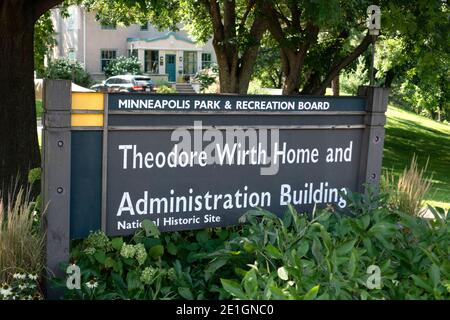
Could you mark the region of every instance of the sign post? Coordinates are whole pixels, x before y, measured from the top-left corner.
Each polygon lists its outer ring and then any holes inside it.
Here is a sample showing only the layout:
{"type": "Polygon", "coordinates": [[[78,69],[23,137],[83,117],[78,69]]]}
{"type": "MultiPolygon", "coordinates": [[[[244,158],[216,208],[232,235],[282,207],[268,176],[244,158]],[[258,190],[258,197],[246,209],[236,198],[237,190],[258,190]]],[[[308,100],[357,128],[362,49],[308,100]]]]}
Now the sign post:
{"type": "MultiPolygon", "coordinates": [[[[56,276],[61,277],[65,274],[58,268],[59,262],[68,261],[69,255],[70,233],[70,210],[71,148],[71,81],[61,80],[55,80],[49,81],[45,80],[43,88],[43,100],[45,107],[43,119],[43,126],[42,143],[43,147],[42,158],[42,198],[46,236],[46,254],[47,288],[49,288],[49,279],[56,276]]],[[[46,293],[50,299],[58,297],[61,293],[51,289],[46,293]]]]}

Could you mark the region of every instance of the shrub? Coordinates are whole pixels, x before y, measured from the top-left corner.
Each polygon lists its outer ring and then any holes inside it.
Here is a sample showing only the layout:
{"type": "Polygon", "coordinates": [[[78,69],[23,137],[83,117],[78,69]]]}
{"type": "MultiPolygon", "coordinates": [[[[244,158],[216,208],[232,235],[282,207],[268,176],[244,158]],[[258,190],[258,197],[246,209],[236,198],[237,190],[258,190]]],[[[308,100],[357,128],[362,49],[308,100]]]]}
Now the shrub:
{"type": "Polygon", "coordinates": [[[159,93],[175,93],[176,91],[176,89],[171,85],[161,85],[156,87],[156,92],[159,93]]]}
{"type": "Polygon", "coordinates": [[[282,218],[263,210],[253,210],[244,215],[249,224],[249,236],[237,238],[233,241],[241,244],[241,254],[250,256],[254,261],[246,268],[237,272],[235,278],[222,278],[223,288],[234,298],[245,299],[450,299],[450,262],[448,258],[448,249],[450,245],[449,215],[441,209],[433,211],[441,213],[433,220],[424,219],[396,211],[390,211],[381,205],[362,206],[361,195],[349,194],[349,201],[354,204],[349,213],[357,216],[336,215],[327,210],[319,212],[310,220],[290,207],[282,218]],[[380,274],[379,281],[374,281],[374,270],[380,274]]]}
{"type": "Polygon", "coordinates": [[[424,210],[424,197],[430,189],[432,183],[431,181],[431,177],[425,178],[425,172],[428,165],[428,161],[424,168],[420,169],[418,167],[416,156],[413,156],[409,168],[405,168],[395,184],[395,177],[391,172],[387,171],[385,174],[385,178],[384,187],[390,196],[390,205],[397,210],[414,215],[421,215],[427,210],[424,210]]]}
{"type": "Polygon", "coordinates": [[[253,80],[249,83],[248,94],[264,94],[264,95],[268,94],[268,91],[266,89],[262,88],[262,84],[260,80],[253,80]]]}
{"type": "Polygon", "coordinates": [[[200,88],[201,92],[203,92],[209,87],[218,81],[218,67],[214,65],[210,68],[206,68],[201,70],[196,74],[194,78],[200,83],[200,88]]]}
{"type": "Polygon", "coordinates": [[[130,74],[136,75],[137,74],[141,74],[141,64],[137,57],[129,57],[121,56],[112,60],[107,66],[105,70],[105,76],[108,77],[119,75],[130,74]]]}
{"type": "Polygon", "coordinates": [[[7,204],[0,199],[0,283],[6,282],[10,283],[13,278],[13,274],[19,272],[26,272],[40,275],[43,269],[44,255],[44,246],[45,242],[44,235],[41,231],[36,219],[33,205],[29,198],[29,192],[21,189],[17,192],[10,192],[7,204]]]}
{"type": "Polygon", "coordinates": [[[442,209],[432,209],[435,219],[425,219],[395,210],[390,210],[386,204],[387,196],[370,191],[366,194],[348,193],[347,198],[348,206],[346,214],[333,212],[331,208],[314,212],[311,217],[298,213],[290,205],[282,217],[261,209],[250,210],[242,218],[243,226],[161,234],[150,221],[144,221],[142,228],[132,237],[118,237],[110,239],[100,232],[91,234],[87,239],[76,244],[72,250],[72,258],[82,270],[82,289],[71,291],[66,289],[66,298],[105,299],[360,299],[450,299],[450,262],[447,257],[450,245],[449,214],[442,209]]]}
{"type": "MultiPolygon", "coordinates": [[[[211,299],[220,296],[214,291],[219,290],[220,282],[215,270],[223,266],[223,264],[208,266],[209,259],[204,259],[208,254],[220,250],[227,239],[233,239],[237,234],[232,229],[205,230],[160,234],[157,227],[147,220],[142,223],[143,228],[131,237],[117,237],[111,239],[101,232],[92,233],[88,238],[74,245],[71,254],[72,259],[81,269],[81,288],[77,290],[70,290],[66,288],[64,279],[56,279],[54,283],[64,289],[66,298],[87,299],[211,299]]],[[[221,275],[230,275],[226,271],[221,275]]],[[[232,262],[233,258],[226,260],[232,262]]],[[[68,265],[63,265],[64,270],[68,265]]]]}
{"type": "Polygon", "coordinates": [[[78,85],[85,87],[89,87],[92,81],[90,75],[84,69],[82,65],[78,62],[73,62],[68,59],[62,58],[61,59],[51,60],[48,66],[45,70],[44,77],[50,79],[62,79],[71,80],[78,85]]]}

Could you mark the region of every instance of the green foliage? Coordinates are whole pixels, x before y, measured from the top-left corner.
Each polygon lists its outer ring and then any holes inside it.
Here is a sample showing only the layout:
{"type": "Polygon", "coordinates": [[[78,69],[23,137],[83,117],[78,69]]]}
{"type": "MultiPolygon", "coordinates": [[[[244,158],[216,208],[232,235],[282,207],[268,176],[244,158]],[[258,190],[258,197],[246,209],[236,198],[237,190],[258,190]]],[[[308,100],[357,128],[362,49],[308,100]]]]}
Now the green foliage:
{"type": "Polygon", "coordinates": [[[136,75],[141,74],[141,64],[137,57],[129,57],[121,56],[112,60],[107,66],[105,70],[105,76],[108,77],[119,75],[129,74],[136,75]]]}
{"type": "Polygon", "coordinates": [[[263,95],[268,94],[267,89],[266,91],[263,87],[262,81],[258,80],[252,80],[249,84],[248,90],[247,94],[259,94],[263,95]]]}
{"type": "Polygon", "coordinates": [[[350,95],[357,95],[358,87],[364,85],[369,85],[369,78],[368,69],[365,62],[366,60],[364,56],[360,56],[357,60],[353,69],[349,68],[349,69],[342,73],[340,82],[341,88],[343,91],[350,95]]]}
{"type": "Polygon", "coordinates": [[[29,171],[28,177],[28,181],[30,185],[32,185],[36,183],[39,183],[41,179],[41,168],[34,168],[29,171]]]}
{"type": "Polygon", "coordinates": [[[50,61],[48,66],[45,70],[44,77],[50,79],[64,79],[71,80],[75,83],[81,86],[88,87],[91,83],[91,78],[89,74],[84,69],[82,65],[78,62],[73,62],[68,59],[63,58],[50,61]]]}
{"type": "Polygon", "coordinates": [[[97,20],[105,24],[111,24],[116,23],[119,25],[143,24],[149,21],[161,30],[168,29],[177,30],[177,24],[180,20],[179,6],[178,1],[172,0],[123,0],[119,1],[115,0],[66,0],[66,4],[81,4],[89,11],[95,12],[97,20]]]}
{"type": "Polygon", "coordinates": [[[448,299],[450,295],[449,287],[450,267],[447,250],[450,246],[449,213],[439,208],[430,208],[436,218],[432,221],[389,209],[386,204],[387,194],[376,195],[370,189],[367,194],[348,193],[347,200],[349,205],[347,214],[335,213],[329,209],[314,212],[311,217],[299,213],[290,205],[281,218],[270,212],[260,209],[251,210],[243,216],[242,221],[247,223],[239,227],[168,233],[161,234],[151,222],[143,222],[143,228],[131,238],[118,237],[110,239],[101,233],[95,233],[73,247],[72,258],[82,270],[82,290],[66,291],[66,298],[105,299],[305,299],[448,299]],[[380,271],[379,286],[373,281],[374,274],[371,270],[375,266],[380,271]]]}
{"type": "Polygon", "coordinates": [[[45,58],[49,56],[53,48],[56,44],[54,27],[51,18],[51,12],[47,11],[35,22],[34,29],[34,66],[36,73],[37,78],[41,78],[45,76],[45,58]]]}
{"type": "Polygon", "coordinates": [[[450,52],[448,43],[450,26],[448,2],[436,0],[415,2],[413,6],[410,1],[402,0],[394,2],[388,0],[382,22],[386,30],[380,38],[377,51],[376,61],[377,77],[381,85],[392,87],[393,95],[396,100],[402,103],[403,107],[415,112],[440,121],[450,119],[450,52]]]}
{"type": "Polygon", "coordinates": [[[282,75],[281,62],[280,51],[279,47],[272,37],[267,33],[263,38],[261,42],[261,47],[259,51],[256,63],[254,67],[254,72],[253,77],[261,82],[261,86],[269,88],[282,88],[282,75]]]}
{"type": "MultiPolygon", "coordinates": [[[[220,279],[215,272],[225,265],[221,261],[209,263],[210,259],[205,259],[206,256],[215,252],[221,252],[227,240],[231,240],[237,236],[235,228],[171,233],[161,234],[153,223],[147,220],[142,223],[142,228],[132,237],[118,237],[110,239],[101,232],[92,233],[84,240],[73,246],[71,253],[72,259],[80,267],[82,279],[81,289],[72,291],[66,288],[64,279],[56,280],[55,283],[66,289],[65,298],[90,299],[207,299],[220,297],[224,292],[220,287],[220,279]]],[[[222,275],[230,276],[233,270],[223,269],[222,275]]],[[[226,260],[232,263],[235,259],[231,258],[226,260]]]]}
{"type": "Polygon", "coordinates": [[[175,93],[176,91],[176,89],[171,85],[159,85],[161,86],[157,86],[156,89],[157,93],[175,93]]]}
{"type": "Polygon", "coordinates": [[[43,76],[45,72],[45,68],[44,63],[45,57],[51,53],[52,48],[56,45],[56,41],[54,37],[55,33],[51,19],[50,11],[48,11],[40,17],[36,22],[34,28],[34,59],[35,69],[38,78],[43,76]]]}
{"type": "Polygon", "coordinates": [[[415,217],[399,212],[391,212],[385,208],[383,198],[349,193],[350,216],[341,216],[325,210],[317,213],[311,219],[297,213],[293,207],[289,207],[282,219],[265,210],[254,210],[247,213],[245,217],[249,224],[248,236],[239,237],[234,241],[242,244],[240,254],[250,256],[255,260],[246,268],[237,272],[234,278],[221,279],[223,287],[233,298],[244,299],[448,299],[450,295],[448,287],[450,274],[450,262],[447,257],[450,244],[449,222],[450,218],[442,209],[435,209],[440,212],[437,220],[428,220],[415,217]],[[381,275],[380,288],[370,289],[367,283],[371,281],[372,273],[368,271],[371,265],[379,266],[381,275]]]}
{"type": "Polygon", "coordinates": [[[195,76],[195,80],[197,80],[200,84],[200,88],[201,92],[203,92],[211,85],[217,82],[218,78],[218,70],[217,66],[213,66],[210,68],[208,68],[200,70],[195,76]]]}

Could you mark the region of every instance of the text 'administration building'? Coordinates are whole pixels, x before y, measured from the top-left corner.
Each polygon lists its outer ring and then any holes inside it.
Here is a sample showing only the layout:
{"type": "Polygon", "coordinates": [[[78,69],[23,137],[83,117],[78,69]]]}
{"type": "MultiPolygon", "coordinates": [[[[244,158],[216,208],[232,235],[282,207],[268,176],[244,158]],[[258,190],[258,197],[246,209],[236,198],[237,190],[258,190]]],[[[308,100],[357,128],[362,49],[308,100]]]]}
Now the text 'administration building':
{"type": "Polygon", "coordinates": [[[54,49],[53,58],[67,58],[81,62],[94,79],[104,79],[104,69],[111,60],[120,56],[136,56],[142,64],[142,72],[151,75],[153,79],[161,78],[173,82],[182,82],[186,76],[192,75],[216,61],[214,50],[210,41],[203,45],[195,43],[183,30],[175,32],[167,31],[159,31],[150,24],[140,25],[132,25],[128,27],[109,25],[103,25],[95,19],[95,12],[88,12],[79,6],[72,6],[68,9],[69,17],[63,19],[58,8],[52,11],[52,18],[56,33],[57,44],[54,49]]]}

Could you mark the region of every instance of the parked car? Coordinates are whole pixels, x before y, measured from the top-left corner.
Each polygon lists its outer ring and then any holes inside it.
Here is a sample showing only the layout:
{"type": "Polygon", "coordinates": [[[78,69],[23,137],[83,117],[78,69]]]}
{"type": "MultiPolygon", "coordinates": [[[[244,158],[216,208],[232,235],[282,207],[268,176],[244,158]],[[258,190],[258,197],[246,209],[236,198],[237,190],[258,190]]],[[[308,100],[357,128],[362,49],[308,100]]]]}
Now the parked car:
{"type": "Polygon", "coordinates": [[[101,84],[97,84],[91,87],[91,89],[96,91],[119,92],[156,92],[156,87],[153,81],[150,77],[146,76],[136,75],[117,75],[104,80],[101,84]]]}

